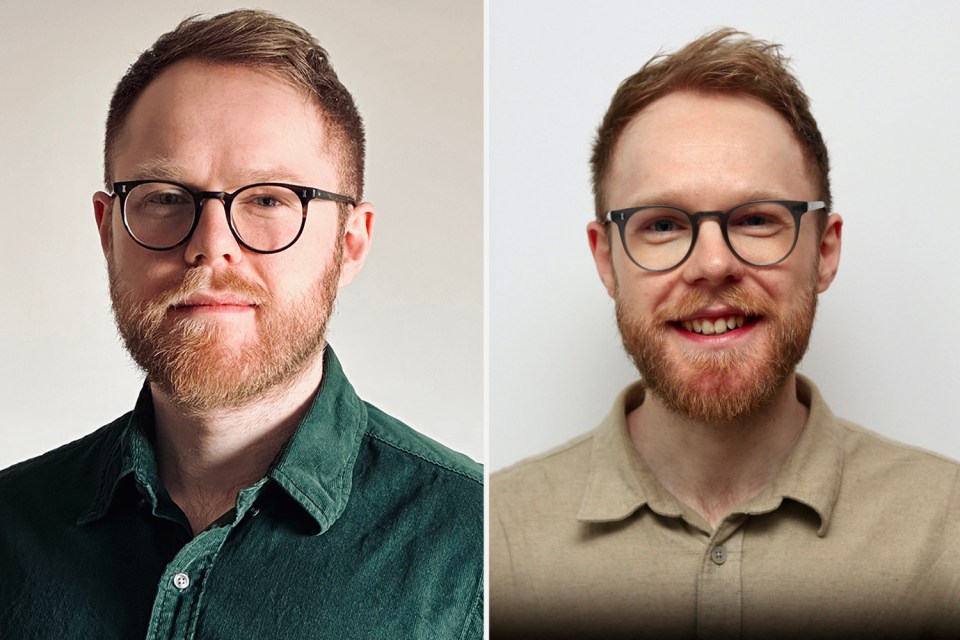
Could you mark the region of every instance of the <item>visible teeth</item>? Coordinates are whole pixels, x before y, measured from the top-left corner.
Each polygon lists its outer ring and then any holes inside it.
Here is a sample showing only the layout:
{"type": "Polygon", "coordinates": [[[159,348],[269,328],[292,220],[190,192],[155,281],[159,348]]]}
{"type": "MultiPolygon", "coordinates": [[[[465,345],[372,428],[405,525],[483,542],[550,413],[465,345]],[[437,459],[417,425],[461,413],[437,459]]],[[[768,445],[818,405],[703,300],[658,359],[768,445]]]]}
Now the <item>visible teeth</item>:
{"type": "Polygon", "coordinates": [[[719,318],[714,321],[707,319],[695,319],[691,321],[683,321],[682,325],[686,330],[705,335],[720,335],[737,328],[744,327],[746,317],[742,315],[736,315],[723,318],[719,318]]]}

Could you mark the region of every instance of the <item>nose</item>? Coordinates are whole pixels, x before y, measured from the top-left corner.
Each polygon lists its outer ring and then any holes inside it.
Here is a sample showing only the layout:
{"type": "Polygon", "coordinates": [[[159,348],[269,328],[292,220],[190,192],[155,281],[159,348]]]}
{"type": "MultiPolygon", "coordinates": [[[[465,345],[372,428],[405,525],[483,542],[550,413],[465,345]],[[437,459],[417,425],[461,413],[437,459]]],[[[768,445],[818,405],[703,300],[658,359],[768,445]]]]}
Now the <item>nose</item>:
{"type": "Polygon", "coordinates": [[[242,258],[242,248],[237,241],[230,228],[227,218],[224,202],[217,198],[208,198],[203,201],[201,214],[196,227],[187,243],[185,251],[185,261],[192,266],[203,264],[213,266],[221,262],[231,265],[238,263],[242,258]]]}
{"type": "Polygon", "coordinates": [[[682,266],[683,279],[690,284],[705,283],[720,285],[737,281],[743,276],[744,264],[734,255],[724,239],[720,223],[718,219],[705,219],[701,221],[696,243],[691,254],[682,266]]]}

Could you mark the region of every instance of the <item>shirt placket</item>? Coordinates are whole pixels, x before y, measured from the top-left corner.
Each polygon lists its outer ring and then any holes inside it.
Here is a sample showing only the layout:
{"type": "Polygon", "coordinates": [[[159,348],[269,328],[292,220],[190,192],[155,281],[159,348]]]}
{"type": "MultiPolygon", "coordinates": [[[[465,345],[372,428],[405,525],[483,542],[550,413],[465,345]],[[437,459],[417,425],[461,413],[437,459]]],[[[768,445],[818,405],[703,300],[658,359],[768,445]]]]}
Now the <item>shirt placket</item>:
{"type": "Polygon", "coordinates": [[[741,634],[742,606],[742,588],[741,581],[742,555],[745,515],[737,515],[729,518],[722,523],[709,538],[701,564],[698,580],[697,607],[697,637],[702,639],[739,638],[741,634]]]}
{"type": "Polygon", "coordinates": [[[208,576],[232,526],[220,526],[206,530],[187,543],[166,567],[158,583],[147,636],[148,640],[188,639],[194,637],[208,576]]]}

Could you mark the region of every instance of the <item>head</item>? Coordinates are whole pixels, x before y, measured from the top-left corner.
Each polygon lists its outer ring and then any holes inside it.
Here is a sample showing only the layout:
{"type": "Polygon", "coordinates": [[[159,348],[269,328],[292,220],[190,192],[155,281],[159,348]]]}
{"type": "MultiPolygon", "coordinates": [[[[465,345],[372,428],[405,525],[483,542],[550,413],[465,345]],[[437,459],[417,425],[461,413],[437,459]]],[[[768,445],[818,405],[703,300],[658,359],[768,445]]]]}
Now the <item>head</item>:
{"type": "Polygon", "coordinates": [[[165,70],[183,60],[193,60],[258,70],[287,84],[310,99],[325,123],[326,144],[331,146],[330,153],[337,158],[344,192],[359,202],[362,198],[364,182],[365,138],[363,122],[352,96],[340,81],[325,50],[310,33],[294,23],[267,12],[256,10],[236,10],[208,18],[196,16],[184,20],[174,30],[164,34],[132,64],[116,86],[109,106],[104,147],[104,180],[108,191],[116,178],[113,165],[114,147],[122,133],[130,111],[147,86],[165,70]]]}
{"type": "MultiPolygon", "coordinates": [[[[126,228],[118,195],[99,192],[93,196],[94,211],[110,277],[110,287],[118,328],[135,361],[145,370],[154,392],[164,393],[185,410],[201,411],[245,405],[295,380],[321,362],[327,323],[338,289],[348,284],[363,265],[369,243],[374,208],[359,200],[363,179],[363,129],[353,101],[328,63],[326,54],[302,28],[264,12],[238,11],[207,19],[191,18],[161,38],[134,63],[119,84],[111,102],[105,145],[105,173],[108,183],[145,180],[173,181],[192,191],[205,193],[193,230],[179,245],[156,251],[137,243],[126,228]],[[290,247],[273,254],[254,251],[240,240],[238,213],[243,207],[277,207],[277,201],[255,189],[224,197],[254,183],[286,183],[345,195],[357,205],[317,198],[302,205],[303,232],[290,247]]],[[[183,199],[186,191],[155,190],[145,201],[164,206],[183,199]]],[[[131,211],[131,194],[126,201],[127,216],[131,211]]]]}
{"type": "Polygon", "coordinates": [[[832,208],[829,174],[829,158],[826,146],[818,126],[810,110],[809,99],[788,66],[789,60],[782,54],[780,45],[752,38],[745,34],[729,28],[721,28],[706,34],[674,53],[654,56],[638,71],[620,84],[598,129],[591,160],[595,213],[598,221],[602,221],[605,213],[613,208],[605,194],[606,181],[615,147],[625,128],[649,105],[668,94],[679,91],[751,97],[766,105],[784,118],[804,152],[806,168],[817,185],[817,199],[825,202],[827,212],[832,208]]]}
{"type": "Polygon", "coordinates": [[[827,289],[838,268],[841,219],[831,212],[827,151],[802,89],[788,69],[778,46],[726,29],[707,34],[674,54],[657,56],[620,85],[598,131],[592,162],[597,221],[588,224],[588,236],[601,279],[616,304],[618,322],[625,345],[652,394],[670,410],[700,422],[724,422],[754,414],[769,404],[792,375],[809,341],[818,293],[827,289]],[[754,200],[824,201],[826,208],[801,216],[795,249],[783,262],[759,268],[738,259],[726,244],[718,218],[702,218],[696,243],[686,262],[665,271],[647,271],[630,262],[614,223],[604,223],[607,211],[650,205],[676,206],[690,212],[725,211],[754,200]]]}

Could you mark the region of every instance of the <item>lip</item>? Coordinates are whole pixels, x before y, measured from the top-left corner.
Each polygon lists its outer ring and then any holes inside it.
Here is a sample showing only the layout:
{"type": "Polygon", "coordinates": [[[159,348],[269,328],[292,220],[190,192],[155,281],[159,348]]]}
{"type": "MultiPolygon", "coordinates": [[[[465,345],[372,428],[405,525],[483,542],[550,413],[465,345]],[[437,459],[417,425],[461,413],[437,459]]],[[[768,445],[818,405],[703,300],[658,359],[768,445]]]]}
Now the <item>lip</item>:
{"type": "MultiPolygon", "coordinates": [[[[684,339],[703,346],[725,347],[735,342],[748,337],[763,322],[763,318],[752,317],[750,321],[742,327],[730,330],[722,334],[705,335],[686,330],[680,323],[671,322],[668,326],[675,334],[684,339]]],[[[712,316],[698,315],[691,318],[708,318],[712,316]]]]}
{"type": "Polygon", "coordinates": [[[257,304],[239,295],[230,293],[205,292],[192,294],[169,309],[174,312],[191,313],[240,313],[250,311],[256,308],[257,304]]]}
{"type": "Polygon", "coordinates": [[[686,321],[701,320],[707,319],[714,320],[718,318],[742,315],[748,317],[755,317],[741,309],[729,306],[710,306],[697,311],[693,313],[673,320],[673,323],[681,323],[686,321]]]}

